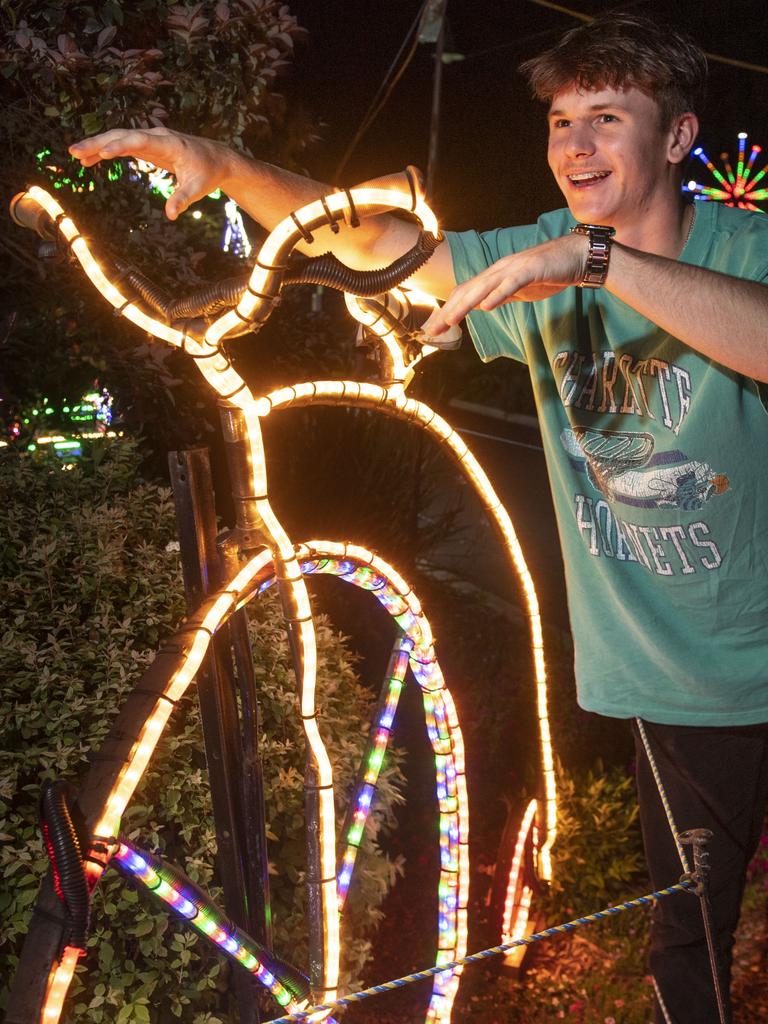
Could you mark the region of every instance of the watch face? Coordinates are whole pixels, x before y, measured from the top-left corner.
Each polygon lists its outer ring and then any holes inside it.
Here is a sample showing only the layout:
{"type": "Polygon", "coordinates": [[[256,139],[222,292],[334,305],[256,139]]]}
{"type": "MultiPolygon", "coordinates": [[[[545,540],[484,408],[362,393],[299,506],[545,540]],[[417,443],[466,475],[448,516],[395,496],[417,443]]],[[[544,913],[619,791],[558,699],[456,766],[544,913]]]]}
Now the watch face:
{"type": "Polygon", "coordinates": [[[591,232],[602,232],[612,237],[615,233],[615,228],[610,226],[579,223],[572,230],[574,233],[587,234],[591,232]]]}

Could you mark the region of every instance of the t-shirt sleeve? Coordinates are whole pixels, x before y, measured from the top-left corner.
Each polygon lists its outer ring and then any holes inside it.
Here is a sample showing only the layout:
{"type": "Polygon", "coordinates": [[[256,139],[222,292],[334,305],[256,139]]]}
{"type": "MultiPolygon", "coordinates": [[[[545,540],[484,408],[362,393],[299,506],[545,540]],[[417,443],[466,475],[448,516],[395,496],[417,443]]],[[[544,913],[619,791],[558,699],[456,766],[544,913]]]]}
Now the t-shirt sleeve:
{"type": "Polygon", "coordinates": [[[741,218],[736,222],[731,209],[719,210],[721,224],[725,223],[731,229],[718,239],[717,256],[715,268],[727,274],[746,280],[768,283],[768,219],[764,213],[746,213],[739,211],[741,218]],[[729,220],[725,219],[728,212],[739,229],[734,230],[729,220]]]}
{"type": "MultiPolygon", "coordinates": [[[[732,276],[768,285],[768,217],[763,213],[735,210],[713,203],[713,214],[718,217],[717,223],[720,230],[714,250],[716,257],[710,264],[711,268],[732,276]]],[[[764,408],[768,413],[768,382],[751,379],[764,408]]]]}
{"type": "MultiPolygon", "coordinates": [[[[483,360],[488,361],[501,356],[511,357],[523,362],[527,361],[524,342],[524,325],[529,313],[529,303],[508,303],[492,311],[473,310],[467,317],[471,337],[476,349],[483,360]]],[[[526,247],[515,236],[517,229],[507,228],[481,233],[475,231],[457,232],[446,232],[452,259],[455,278],[458,285],[481,272],[502,257],[526,247]]]]}
{"type": "Polygon", "coordinates": [[[764,223],[765,214],[758,214],[761,219],[758,223],[754,219],[749,225],[745,248],[749,252],[743,254],[743,269],[737,276],[763,283],[768,283],[768,224],[764,223]]]}

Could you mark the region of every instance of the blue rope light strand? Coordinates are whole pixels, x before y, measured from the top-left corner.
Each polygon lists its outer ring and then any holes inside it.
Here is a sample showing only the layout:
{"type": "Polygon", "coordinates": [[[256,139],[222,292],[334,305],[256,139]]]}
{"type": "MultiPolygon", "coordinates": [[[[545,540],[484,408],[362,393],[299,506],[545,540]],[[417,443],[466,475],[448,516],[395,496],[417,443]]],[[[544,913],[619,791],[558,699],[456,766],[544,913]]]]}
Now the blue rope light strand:
{"type": "Polygon", "coordinates": [[[326,1013],[414,983],[462,966],[503,954],[516,947],[533,943],[560,934],[572,931],[579,927],[638,907],[650,905],[656,900],[681,892],[690,891],[695,883],[686,880],[671,886],[574,920],[551,927],[508,943],[489,948],[448,963],[427,969],[353,993],[332,1003],[315,1006],[305,1010],[270,1020],[265,1024],[291,1024],[302,1021],[321,1013],[326,1013]]]}

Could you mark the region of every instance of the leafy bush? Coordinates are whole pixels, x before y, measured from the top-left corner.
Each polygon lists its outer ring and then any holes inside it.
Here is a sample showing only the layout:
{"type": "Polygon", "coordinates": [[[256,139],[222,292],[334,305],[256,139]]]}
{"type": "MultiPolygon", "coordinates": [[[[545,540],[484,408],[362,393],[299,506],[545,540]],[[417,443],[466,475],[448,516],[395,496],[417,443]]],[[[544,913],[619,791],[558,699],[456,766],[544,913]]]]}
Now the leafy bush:
{"type": "MultiPolygon", "coordinates": [[[[39,786],[46,777],[76,780],[84,774],[88,752],[99,745],[124,698],[148,664],[161,638],[171,632],[184,612],[178,556],[170,543],[174,534],[172,501],[168,490],[138,478],[136,447],[128,441],[91,448],[78,465],[68,470],[54,460],[25,455],[8,457],[0,464],[0,490],[4,511],[0,526],[0,672],[4,681],[0,714],[0,862],[0,978],[10,980],[46,859],[36,825],[39,786]]],[[[227,966],[190,929],[182,927],[150,897],[135,891],[109,870],[95,895],[94,926],[86,973],[76,980],[69,1010],[94,1022],[193,1020],[198,1024],[222,1019],[227,966]]],[[[305,957],[303,910],[303,744],[287,643],[274,598],[267,594],[252,604],[252,638],[261,704],[268,826],[273,842],[271,871],[276,949],[301,966],[305,957]]],[[[123,831],[177,863],[216,897],[215,847],[196,699],[192,687],[181,703],[124,818],[123,831]]],[[[360,756],[372,698],[360,687],[341,638],[321,619],[318,632],[321,726],[332,753],[340,793],[349,788],[360,756]]],[[[396,868],[378,852],[376,839],[399,799],[400,774],[388,759],[379,787],[379,805],[368,828],[368,841],[348,903],[345,944],[348,971],[355,975],[368,953],[367,936],[396,868]]]]}
{"type": "Polygon", "coordinates": [[[625,898],[643,876],[644,860],[633,779],[621,768],[605,768],[599,760],[595,767],[584,775],[571,775],[560,768],[558,774],[558,834],[553,850],[553,881],[547,902],[550,914],[572,917],[601,909],[612,901],[625,898]]]}

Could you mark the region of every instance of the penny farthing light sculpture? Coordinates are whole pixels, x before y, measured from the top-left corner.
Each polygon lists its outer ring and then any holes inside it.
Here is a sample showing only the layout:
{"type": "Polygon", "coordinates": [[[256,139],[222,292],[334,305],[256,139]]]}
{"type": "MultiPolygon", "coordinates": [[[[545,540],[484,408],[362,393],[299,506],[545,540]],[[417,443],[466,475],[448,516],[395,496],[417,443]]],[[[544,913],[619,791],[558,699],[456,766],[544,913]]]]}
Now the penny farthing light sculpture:
{"type": "Polygon", "coordinates": [[[51,961],[37,1022],[57,1024],[78,959],[86,950],[90,895],[110,863],[140,882],[262,983],[283,1010],[300,1010],[310,998],[332,1003],[336,998],[343,941],[340,920],[407,668],[421,691],[426,731],[434,756],[439,861],[436,968],[454,964],[436,972],[424,1024],[449,1024],[466,948],[469,877],[469,818],[463,741],[456,707],[436,659],[431,627],[413,590],[393,566],[353,541],[313,540],[299,543],[289,537],[270,501],[263,421],[279,411],[303,406],[342,405],[391,417],[424,431],[476,493],[502,544],[506,566],[519,582],[528,619],[539,744],[537,792],[520,819],[508,826],[509,850],[500,879],[504,905],[503,936],[518,937],[526,927],[536,882],[552,879],[551,848],[556,832],[557,803],[541,622],[536,592],[512,523],[484,470],[457,432],[434,410],[407,394],[417,364],[433,351],[411,318],[415,306],[433,307],[436,300],[405,285],[442,240],[435,217],[424,198],[419,177],[411,170],[326,195],[289,214],[268,236],[243,281],[221,283],[229,300],[206,320],[189,298],[164,295],[137,271],[97,259],[75,223],[50,192],[35,186],[12,201],[13,219],[54,238],[119,315],[193,359],[204,380],[219,395],[227,442],[238,445],[242,492],[237,493],[244,535],[259,538],[244,548],[236,571],[183,624],[172,645],[162,649],[128,700],[104,747],[109,749],[79,789],[78,804],[86,824],[81,848],[60,790],[52,789],[46,798],[52,868],[73,921],[51,961]],[[316,872],[307,880],[310,942],[309,978],[241,931],[178,870],[133,845],[120,830],[121,819],[162,736],[173,710],[195,677],[213,636],[237,610],[275,584],[294,653],[298,706],[307,745],[308,829],[316,872]],[[326,573],[372,593],[399,628],[357,783],[343,827],[337,830],[332,750],[327,749],[318,717],[315,629],[305,576],[326,573]],[[240,377],[223,341],[248,329],[255,334],[277,305],[283,285],[320,282],[344,292],[350,314],[378,339],[382,360],[382,382],[335,379],[298,382],[261,395],[240,377]],[[394,210],[413,218],[421,228],[416,246],[386,269],[355,272],[327,254],[307,261],[295,273],[287,259],[298,243],[322,227],[353,230],[363,218],[394,210]]]}
{"type": "Polygon", "coordinates": [[[753,143],[747,156],[747,132],[738,132],[738,153],[735,170],[732,164],[730,156],[727,152],[720,153],[721,169],[716,166],[701,146],[696,147],[692,154],[702,162],[710,173],[714,183],[705,185],[692,178],[684,184],[683,190],[697,200],[721,202],[729,206],[743,208],[758,212],[765,212],[764,206],[758,205],[768,200],[768,187],[758,187],[768,172],[768,163],[764,163],[760,169],[755,170],[762,151],[762,146],[753,143]]]}

